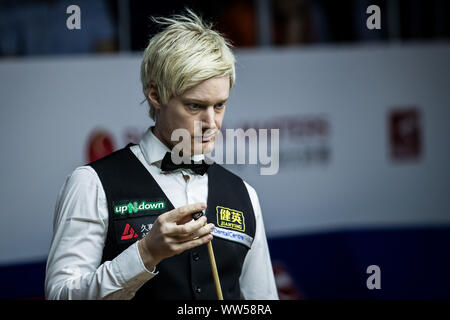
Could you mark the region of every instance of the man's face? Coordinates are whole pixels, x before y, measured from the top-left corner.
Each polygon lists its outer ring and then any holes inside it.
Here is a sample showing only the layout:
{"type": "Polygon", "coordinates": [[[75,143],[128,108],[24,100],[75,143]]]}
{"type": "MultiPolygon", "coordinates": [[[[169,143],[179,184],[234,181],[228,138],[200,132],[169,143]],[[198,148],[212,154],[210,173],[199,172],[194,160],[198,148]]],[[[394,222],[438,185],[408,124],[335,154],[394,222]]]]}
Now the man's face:
{"type": "Polygon", "coordinates": [[[171,141],[172,132],[176,129],[183,128],[189,132],[191,141],[191,154],[209,153],[214,149],[215,138],[221,127],[226,108],[225,104],[229,96],[230,89],[229,76],[224,76],[220,77],[214,77],[206,80],[186,91],[181,95],[170,99],[166,105],[154,106],[159,109],[159,113],[155,127],[155,135],[171,149],[180,141],[171,141]],[[194,122],[198,125],[197,138],[194,134],[194,122]],[[194,151],[194,144],[195,138],[197,146],[202,146],[194,151]]]}

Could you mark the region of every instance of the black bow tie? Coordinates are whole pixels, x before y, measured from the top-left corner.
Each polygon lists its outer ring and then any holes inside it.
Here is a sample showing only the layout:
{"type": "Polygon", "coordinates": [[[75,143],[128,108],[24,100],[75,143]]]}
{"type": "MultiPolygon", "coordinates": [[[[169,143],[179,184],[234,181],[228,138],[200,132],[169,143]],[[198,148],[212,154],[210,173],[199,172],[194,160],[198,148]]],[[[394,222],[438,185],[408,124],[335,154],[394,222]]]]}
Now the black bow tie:
{"type": "Polygon", "coordinates": [[[193,171],[197,174],[204,175],[207,171],[210,165],[208,164],[203,160],[199,163],[190,163],[186,164],[182,162],[181,164],[174,164],[172,161],[170,152],[167,152],[162,160],[161,166],[161,170],[164,171],[172,171],[183,168],[190,169],[193,171]]]}

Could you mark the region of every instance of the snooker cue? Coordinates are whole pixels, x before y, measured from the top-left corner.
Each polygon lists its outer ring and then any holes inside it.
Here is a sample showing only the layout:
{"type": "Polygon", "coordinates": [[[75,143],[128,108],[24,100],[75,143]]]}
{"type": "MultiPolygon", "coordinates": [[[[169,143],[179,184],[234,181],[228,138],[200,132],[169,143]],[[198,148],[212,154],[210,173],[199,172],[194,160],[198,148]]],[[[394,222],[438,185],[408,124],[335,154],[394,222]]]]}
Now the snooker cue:
{"type": "Polygon", "coordinates": [[[207,244],[210,261],[211,268],[215,285],[217,294],[218,300],[223,300],[223,297],[219,278],[216,264],[213,250],[211,241],[210,240],[207,244]]]}
{"type": "MultiPolygon", "coordinates": [[[[220,282],[216,263],[212,246],[212,240],[207,243],[207,245],[212,273],[215,285],[218,300],[223,300],[223,297],[220,282]]],[[[193,214],[192,215],[193,219],[196,220],[200,218],[202,216],[206,216],[206,213],[203,211],[199,212],[197,212],[193,214]]]]}

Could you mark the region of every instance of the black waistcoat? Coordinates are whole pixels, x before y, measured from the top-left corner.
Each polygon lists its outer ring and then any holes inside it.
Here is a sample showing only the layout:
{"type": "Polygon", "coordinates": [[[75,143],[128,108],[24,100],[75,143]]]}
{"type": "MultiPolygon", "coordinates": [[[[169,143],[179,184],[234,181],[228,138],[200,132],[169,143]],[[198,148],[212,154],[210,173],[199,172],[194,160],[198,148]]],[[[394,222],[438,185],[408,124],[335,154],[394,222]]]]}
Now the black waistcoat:
{"type": "MultiPolygon", "coordinates": [[[[134,242],[142,238],[159,215],[175,208],[152,176],[130,149],[130,145],[125,148],[117,151],[108,156],[90,164],[98,174],[106,195],[109,215],[107,236],[103,252],[102,263],[113,259],[134,242]]],[[[217,228],[213,234],[220,232],[212,241],[224,299],[240,299],[239,278],[244,260],[255,233],[255,217],[247,189],[242,179],[214,162],[208,170],[208,194],[206,214],[209,223],[214,223],[217,228]],[[244,238],[248,241],[235,241],[244,238]]],[[[152,278],[137,291],[135,299],[217,299],[206,245],[202,245],[162,261],[157,267],[159,274],[152,278]]]]}

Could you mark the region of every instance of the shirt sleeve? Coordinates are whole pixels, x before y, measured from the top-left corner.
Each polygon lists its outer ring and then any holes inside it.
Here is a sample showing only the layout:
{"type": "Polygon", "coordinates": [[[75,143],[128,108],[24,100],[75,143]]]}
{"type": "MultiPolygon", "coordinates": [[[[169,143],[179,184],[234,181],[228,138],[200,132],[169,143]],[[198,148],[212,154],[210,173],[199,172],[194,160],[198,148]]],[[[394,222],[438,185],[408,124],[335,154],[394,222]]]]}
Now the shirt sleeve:
{"type": "Polygon", "coordinates": [[[53,226],[53,236],[47,261],[45,285],[45,294],[47,299],[131,299],[142,285],[157,274],[146,269],[140,256],[136,242],[111,261],[107,261],[100,265],[108,227],[108,212],[106,198],[102,185],[94,169],[88,166],[84,166],[76,169],[66,180],[60,191],[56,205],[53,226]]]}
{"type": "Polygon", "coordinates": [[[268,247],[261,210],[257,194],[253,187],[252,187],[244,181],[248,191],[252,204],[256,221],[256,229],[255,236],[251,248],[248,252],[244,261],[242,272],[239,280],[240,282],[241,294],[245,300],[279,300],[268,247]]]}

